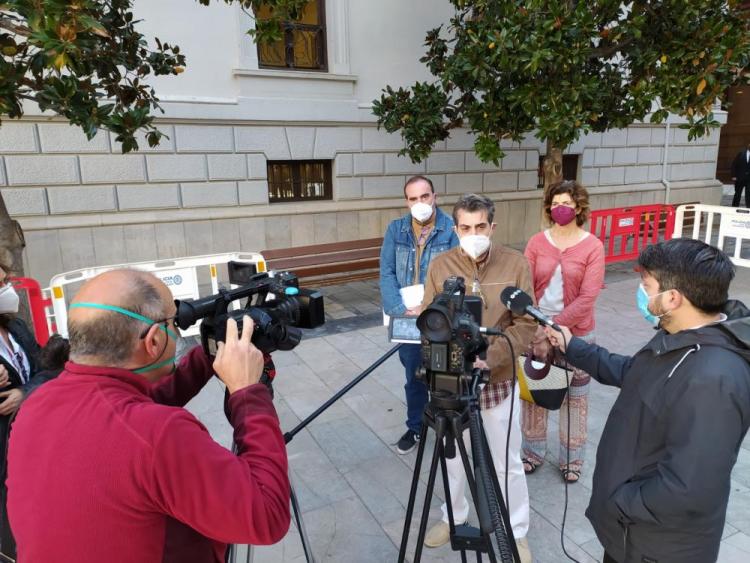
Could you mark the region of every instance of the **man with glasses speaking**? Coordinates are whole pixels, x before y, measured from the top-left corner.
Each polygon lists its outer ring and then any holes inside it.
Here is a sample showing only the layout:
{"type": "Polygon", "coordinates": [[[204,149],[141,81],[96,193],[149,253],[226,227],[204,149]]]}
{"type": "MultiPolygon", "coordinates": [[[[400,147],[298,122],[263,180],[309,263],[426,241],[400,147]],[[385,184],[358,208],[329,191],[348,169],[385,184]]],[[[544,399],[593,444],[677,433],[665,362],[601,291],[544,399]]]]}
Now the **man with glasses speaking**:
{"type": "Polygon", "coordinates": [[[69,318],[70,359],[61,375],[29,396],[15,421],[9,449],[8,482],[10,523],[17,540],[19,561],[93,562],[159,561],[223,563],[228,543],[271,544],[285,536],[290,520],[286,449],[269,391],[259,380],[263,369],[263,354],[249,342],[253,324],[246,315],[241,338],[234,320],[228,320],[226,343],[220,344],[214,362],[197,346],[175,366],[177,329],[174,323],[176,308],[169,289],[153,275],[135,270],[112,270],[88,281],[71,303],[69,318]],[[213,377],[214,370],[230,392],[227,411],[238,449],[237,456],[215,442],[199,421],[182,407],[213,377]]]}

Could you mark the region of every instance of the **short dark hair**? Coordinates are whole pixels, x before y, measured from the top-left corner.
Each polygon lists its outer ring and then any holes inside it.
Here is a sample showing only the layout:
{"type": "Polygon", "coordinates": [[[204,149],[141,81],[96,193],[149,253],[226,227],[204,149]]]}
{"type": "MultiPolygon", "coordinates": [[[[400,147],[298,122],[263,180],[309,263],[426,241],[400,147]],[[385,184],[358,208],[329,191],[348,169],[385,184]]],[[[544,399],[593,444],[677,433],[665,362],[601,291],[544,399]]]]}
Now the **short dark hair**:
{"type": "MultiPolygon", "coordinates": [[[[84,322],[71,320],[68,324],[70,356],[74,359],[81,356],[95,356],[116,367],[129,359],[135,345],[145,326],[144,322],[114,311],[103,311],[84,322]]],[[[156,278],[144,272],[132,270],[130,293],[121,299],[118,306],[150,319],[157,320],[164,318],[166,314],[166,304],[162,302],[162,297],[153,282],[156,278]]]]}
{"type": "Polygon", "coordinates": [[[460,197],[454,206],[452,215],[455,224],[458,225],[458,219],[457,215],[458,211],[466,211],[471,213],[484,210],[487,214],[488,222],[492,223],[494,218],[495,210],[494,202],[486,196],[478,194],[465,194],[460,197]]]}
{"type": "Polygon", "coordinates": [[[434,188],[433,184],[431,180],[425,176],[421,175],[416,175],[409,178],[404,185],[403,191],[406,198],[406,193],[405,191],[408,186],[418,181],[423,181],[427,183],[430,187],[432,193],[434,193],[434,188]]]}
{"type": "Polygon", "coordinates": [[[551,208],[553,198],[557,195],[568,194],[575,203],[579,211],[576,216],[576,224],[580,227],[586,222],[590,214],[589,195],[587,191],[582,185],[575,181],[571,180],[567,180],[556,183],[550,185],[545,195],[543,204],[545,216],[550,223],[552,223],[551,208]]]}
{"type": "Polygon", "coordinates": [[[658,283],[660,292],[675,289],[684,295],[693,306],[706,313],[720,313],[727,303],[729,286],[735,274],[735,268],[729,257],[722,251],[699,240],[683,238],[677,238],[672,240],[648,246],[641,252],[638,261],[639,268],[654,277],[658,283]]]}

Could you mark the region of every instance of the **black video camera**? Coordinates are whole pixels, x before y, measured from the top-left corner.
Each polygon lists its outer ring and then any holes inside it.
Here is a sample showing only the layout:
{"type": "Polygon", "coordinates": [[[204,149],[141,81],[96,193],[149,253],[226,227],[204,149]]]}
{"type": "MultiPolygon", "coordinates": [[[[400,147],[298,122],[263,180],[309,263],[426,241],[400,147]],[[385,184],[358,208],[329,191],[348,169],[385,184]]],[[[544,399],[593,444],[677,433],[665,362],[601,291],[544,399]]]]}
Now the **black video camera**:
{"type": "Polygon", "coordinates": [[[465,283],[462,277],[453,276],[444,281],[443,292],[437,295],[432,302],[418,317],[417,324],[421,334],[422,348],[422,368],[418,374],[428,385],[431,391],[445,391],[458,395],[462,393],[462,376],[470,376],[474,361],[487,350],[487,341],[482,334],[481,320],[482,302],[478,296],[465,296],[465,283]]]}
{"type": "Polygon", "coordinates": [[[269,354],[277,350],[291,350],[299,344],[302,336],[301,328],[314,328],[325,323],[323,296],[318,290],[299,288],[298,277],[291,272],[256,273],[253,265],[236,262],[228,262],[230,283],[241,286],[228,290],[220,290],[217,294],[196,300],[176,301],[177,311],[175,322],[180,329],[186,329],[201,319],[200,333],[202,346],[207,355],[215,356],[218,343],[226,339],[226,323],[229,318],[235,319],[241,336],[244,315],[249,315],[255,323],[251,341],[262,352],[269,354]],[[229,304],[240,299],[247,299],[243,307],[229,311],[229,304]]]}

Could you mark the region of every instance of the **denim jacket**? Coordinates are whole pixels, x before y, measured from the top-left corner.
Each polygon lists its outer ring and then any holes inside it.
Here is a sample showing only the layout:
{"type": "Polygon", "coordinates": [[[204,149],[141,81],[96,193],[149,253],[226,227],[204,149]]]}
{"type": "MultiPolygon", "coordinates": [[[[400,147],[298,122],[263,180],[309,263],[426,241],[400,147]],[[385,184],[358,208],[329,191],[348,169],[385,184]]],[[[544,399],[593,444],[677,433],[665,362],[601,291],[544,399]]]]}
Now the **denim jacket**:
{"type": "MultiPolygon", "coordinates": [[[[413,234],[411,213],[391,222],[385,234],[380,257],[380,286],[382,303],[384,312],[389,315],[403,314],[406,310],[401,298],[399,289],[413,284],[416,250],[416,242],[413,234]]],[[[419,271],[419,283],[423,283],[431,260],[441,253],[459,245],[458,239],[452,228],[454,224],[452,218],[437,207],[435,226],[429,235],[422,252],[419,271]]]]}

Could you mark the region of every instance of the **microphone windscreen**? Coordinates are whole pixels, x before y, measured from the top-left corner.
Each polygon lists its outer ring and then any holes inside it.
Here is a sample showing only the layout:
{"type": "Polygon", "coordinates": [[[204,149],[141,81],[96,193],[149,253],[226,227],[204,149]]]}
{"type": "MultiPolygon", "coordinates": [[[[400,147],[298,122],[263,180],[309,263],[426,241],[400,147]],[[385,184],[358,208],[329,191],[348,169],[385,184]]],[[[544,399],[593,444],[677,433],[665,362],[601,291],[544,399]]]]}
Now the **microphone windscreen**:
{"type": "Polygon", "coordinates": [[[501,302],[516,315],[524,315],[528,306],[533,306],[533,302],[529,295],[516,287],[510,286],[504,289],[501,293],[501,302]]]}

